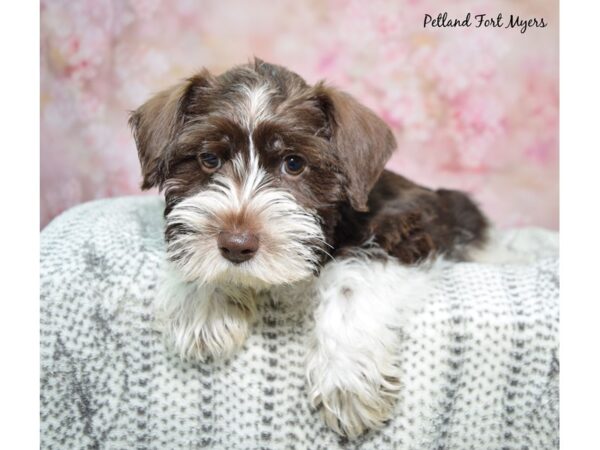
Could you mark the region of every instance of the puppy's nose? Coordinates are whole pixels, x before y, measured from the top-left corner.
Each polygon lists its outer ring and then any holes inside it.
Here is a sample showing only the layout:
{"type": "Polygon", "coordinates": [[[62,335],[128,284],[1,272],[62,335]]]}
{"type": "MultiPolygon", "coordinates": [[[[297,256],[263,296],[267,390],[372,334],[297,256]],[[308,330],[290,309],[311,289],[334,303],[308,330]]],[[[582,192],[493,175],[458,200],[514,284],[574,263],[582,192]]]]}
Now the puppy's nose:
{"type": "Polygon", "coordinates": [[[256,253],[259,247],[259,241],[256,235],[248,231],[242,231],[240,232],[221,232],[218,237],[218,247],[223,257],[236,264],[238,264],[251,259],[256,253]]]}

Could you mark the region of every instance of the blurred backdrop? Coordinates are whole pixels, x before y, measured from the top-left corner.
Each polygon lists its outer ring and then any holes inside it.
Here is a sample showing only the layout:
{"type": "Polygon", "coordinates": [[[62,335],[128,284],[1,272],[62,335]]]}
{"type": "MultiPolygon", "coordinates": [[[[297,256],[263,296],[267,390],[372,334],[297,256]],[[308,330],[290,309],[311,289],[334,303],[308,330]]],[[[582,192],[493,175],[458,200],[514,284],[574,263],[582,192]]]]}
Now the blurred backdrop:
{"type": "Polygon", "coordinates": [[[469,0],[443,1],[423,0],[320,1],[274,0],[42,0],[41,5],[41,227],[68,207],[91,199],[140,193],[140,173],[134,143],[127,125],[128,113],[152,94],[205,66],[216,74],[256,56],[270,62],[284,65],[304,76],[311,83],[324,78],[354,95],[384,118],[396,134],[400,146],[387,167],[426,185],[458,188],[471,192],[494,221],[502,226],[535,225],[558,229],[558,0],[469,0]],[[549,26],[527,30],[487,28],[423,28],[424,13],[435,15],[446,10],[451,18],[480,13],[543,17],[549,26]]]}

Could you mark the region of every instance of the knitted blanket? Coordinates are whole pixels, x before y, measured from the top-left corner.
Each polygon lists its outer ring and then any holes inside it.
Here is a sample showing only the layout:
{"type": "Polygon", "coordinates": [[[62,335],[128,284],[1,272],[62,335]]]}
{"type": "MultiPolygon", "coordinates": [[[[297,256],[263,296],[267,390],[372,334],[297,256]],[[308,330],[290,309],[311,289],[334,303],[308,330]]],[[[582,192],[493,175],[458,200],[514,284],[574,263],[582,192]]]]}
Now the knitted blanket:
{"type": "Polygon", "coordinates": [[[352,442],[340,437],[324,425],[317,411],[311,410],[306,390],[304,360],[312,318],[312,302],[273,302],[267,297],[259,304],[259,317],[243,350],[226,362],[186,363],[165,349],[160,333],[153,328],[152,305],[164,260],[162,200],[155,197],[133,197],[92,202],[67,211],[41,232],[41,448],[174,449],[212,448],[223,449],[505,449],[558,449],[558,241],[556,233],[531,229],[495,233],[495,244],[516,261],[508,264],[457,263],[445,266],[429,300],[411,315],[402,329],[402,389],[393,419],[382,430],[369,432],[352,442]]]}

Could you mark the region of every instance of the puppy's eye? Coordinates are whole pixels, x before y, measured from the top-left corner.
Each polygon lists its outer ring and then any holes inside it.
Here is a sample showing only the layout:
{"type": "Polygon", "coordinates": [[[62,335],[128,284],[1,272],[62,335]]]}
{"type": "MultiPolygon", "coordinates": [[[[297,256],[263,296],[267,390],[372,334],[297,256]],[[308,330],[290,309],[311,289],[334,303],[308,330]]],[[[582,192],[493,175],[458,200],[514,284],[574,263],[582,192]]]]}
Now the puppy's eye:
{"type": "Polygon", "coordinates": [[[303,172],[306,166],[305,160],[301,156],[295,155],[290,155],[285,158],[282,167],[282,171],[287,174],[292,176],[296,176],[303,172]]]}
{"type": "Polygon", "coordinates": [[[210,173],[215,171],[219,169],[221,165],[221,160],[215,153],[204,152],[199,155],[199,160],[201,165],[206,171],[210,173]]]}

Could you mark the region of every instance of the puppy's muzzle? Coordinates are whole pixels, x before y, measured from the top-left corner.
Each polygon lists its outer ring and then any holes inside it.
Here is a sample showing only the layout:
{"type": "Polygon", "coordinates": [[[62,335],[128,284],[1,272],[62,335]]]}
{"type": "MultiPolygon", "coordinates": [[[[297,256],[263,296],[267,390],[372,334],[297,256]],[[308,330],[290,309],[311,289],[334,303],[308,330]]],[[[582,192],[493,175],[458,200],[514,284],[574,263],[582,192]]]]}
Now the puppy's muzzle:
{"type": "Polygon", "coordinates": [[[249,260],[254,257],[259,248],[259,241],[258,236],[248,231],[238,231],[234,232],[221,232],[218,236],[217,242],[221,255],[226,259],[235,264],[239,264],[249,260]]]}

